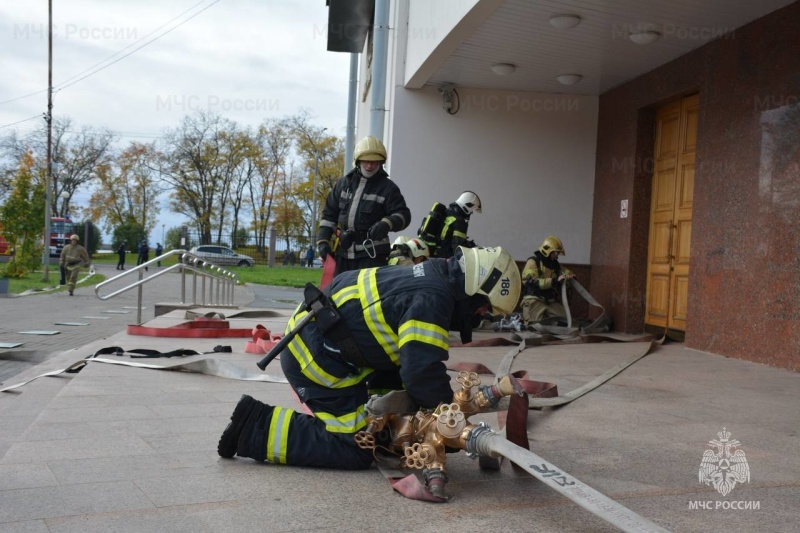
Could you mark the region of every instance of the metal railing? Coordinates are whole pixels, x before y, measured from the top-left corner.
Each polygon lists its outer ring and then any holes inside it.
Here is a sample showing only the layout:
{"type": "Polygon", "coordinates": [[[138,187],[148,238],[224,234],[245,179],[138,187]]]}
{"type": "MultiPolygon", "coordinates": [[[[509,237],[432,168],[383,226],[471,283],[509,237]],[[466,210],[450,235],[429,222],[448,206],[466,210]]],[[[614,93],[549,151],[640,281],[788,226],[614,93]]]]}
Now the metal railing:
{"type": "Polygon", "coordinates": [[[173,250],[95,285],[95,295],[102,300],[107,300],[133,289],[138,289],[137,310],[137,324],[142,324],[142,298],[143,286],[147,283],[160,277],[176,271],[180,271],[180,304],[209,305],[217,307],[234,307],[234,290],[239,281],[238,275],[196,256],[185,250],[173,250]],[[136,275],[139,279],[108,294],[101,294],[101,289],[121,280],[129,275],[136,275]],[[151,275],[144,277],[145,270],[151,266],[155,266],[160,262],[173,255],[179,256],[176,264],[159,270],[151,275]],[[191,301],[187,301],[187,273],[191,275],[191,301]]]}

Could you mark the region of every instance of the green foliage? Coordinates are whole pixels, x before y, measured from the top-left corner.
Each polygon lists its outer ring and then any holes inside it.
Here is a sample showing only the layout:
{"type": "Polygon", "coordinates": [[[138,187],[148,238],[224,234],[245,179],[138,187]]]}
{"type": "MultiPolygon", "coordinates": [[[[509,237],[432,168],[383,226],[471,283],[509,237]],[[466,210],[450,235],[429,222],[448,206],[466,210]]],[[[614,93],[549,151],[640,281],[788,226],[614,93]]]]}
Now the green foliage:
{"type": "Polygon", "coordinates": [[[11,191],[5,203],[0,208],[0,217],[3,222],[3,233],[5,240],[11,243],[15,243],[15,252],[4,271],[4,275],[8,277],[23,277],[35,268],[39,261],[42,251],[41,237],[44,224],[45,200],[45,191],[44,184],[34,180],[32,169],[34,165],[34,161],[31,155],[26,152],[21,159],[19,169],[13,180],[11,191]]]}
{"type": "MultiPolygon", "coordinates": [[[[56,275],[55,283],[52,279],[49,281],[44,281],[41,272],[31,272],[23,276],[9,279],[9,285],[8,290],[9,294],[19,294],[29,290],[38,291],[42,291],[41,294],[45,294],[54,290],[62,292],[67,290],[67,286],[58,286],[58,278],[56,275]]],[[[78,283],[77,287],[89,287],[97,284],[105,280],[105,276],[99,274],[95,274],[82,283],[78,283]]],[[[54,265],[56,272],[58,271],[57,265],[54,265]]],[[[82,274],[79,279],[83,278],[82,274]]]]}
{"type": "Polygon", "coordinates": [[[243,246],[248,242],[249,238],[249,231],[245,228],[239,228],[233,235],[232,249],[236,249],[243,246]]]}
{"type": "Polygon", "coordinates": [[[144,227],[140,224],[132,221],[128,221],[114,228],[112,240],[112,250],[116,251],[123,240],[126,241],[126,250],[137,250],[138,243],[145,239],[146,235],[144,227]]]}
{"type": "Polygon", "coordinates": [[[79,236],[81,245],[85,247],[90,256],[95,253],[96,253],[99,248],[101,243],[100,230],[95,225],[88,221],[82,221],[75,224],[74,229],[75,233],[79,236]],[[86,240],[86,230],[87,224],[90,225],[90,229],[89,233],[88,242],[86,240]]]}
{"type": "Polygon", "coordinates": [[[242,282],[255,284],[301,288],[308,282],[318,286],[321,280],[323,268],[304,268],[298,267],[278,266],[270,268],[266,266],[257,265],[253,267],[231,267],[230,270],[236,272],[242,282]]]}

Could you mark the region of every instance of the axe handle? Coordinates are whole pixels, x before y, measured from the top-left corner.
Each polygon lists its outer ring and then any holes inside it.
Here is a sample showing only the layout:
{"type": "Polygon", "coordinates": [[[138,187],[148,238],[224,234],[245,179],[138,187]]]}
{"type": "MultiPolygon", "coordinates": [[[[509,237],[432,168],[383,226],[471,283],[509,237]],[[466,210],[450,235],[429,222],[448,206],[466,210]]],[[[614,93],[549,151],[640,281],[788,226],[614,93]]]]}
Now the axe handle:
{"type": "Polygon", "coordinates": [[[315,309],[311,309],[306,316],[301,319],[290,332],[283,337],[261,360],[257,362],[257,366],[263,371],[269,363],[283,351],[283,350],[303,328],[316,314],[317,310],[315,309]]]}

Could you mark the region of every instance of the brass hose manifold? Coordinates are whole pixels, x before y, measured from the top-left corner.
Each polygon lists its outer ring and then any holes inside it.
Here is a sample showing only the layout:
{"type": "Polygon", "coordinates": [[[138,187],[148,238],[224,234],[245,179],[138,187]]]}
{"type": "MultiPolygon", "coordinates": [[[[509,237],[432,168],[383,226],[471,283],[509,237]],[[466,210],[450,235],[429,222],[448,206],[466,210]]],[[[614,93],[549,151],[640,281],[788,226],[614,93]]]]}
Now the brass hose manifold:
{"type": "Polygon", "coordinates": [[[411,414],[386,414],[368,417],[366,429],[355,434],[355,442],[362,449],[375,449],[377,445],[376,434],[385,430],[388,434],[388,444],[383,444],[390,452],[402,458],[403,467],[423,470],[427,488],[435,495],[444,497],[444,485],[447,481],[446,470],[446,452],[447,448],[467,449],[467,443],[475,426],[467,421],[470,415],[497,407],[502,397],[520,393],[521,389],[515,379],[510,376],[505,376],[492,385],[481,386],[479,376],[473,372],[459,372],[456,380],[462,387],[454,392],[453,403],[440,405],[434,410],[421,410],[411,414]]]}

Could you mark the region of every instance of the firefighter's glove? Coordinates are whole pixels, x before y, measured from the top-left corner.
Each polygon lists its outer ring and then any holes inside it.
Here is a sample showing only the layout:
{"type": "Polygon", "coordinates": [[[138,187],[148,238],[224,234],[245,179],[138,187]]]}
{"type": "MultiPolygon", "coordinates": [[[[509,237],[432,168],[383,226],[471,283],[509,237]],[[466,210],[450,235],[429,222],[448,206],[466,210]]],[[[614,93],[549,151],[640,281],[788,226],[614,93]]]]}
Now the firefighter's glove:
{"type": "Polygon", "coordinates": [[[375,395],[371,396],[366,405],[366,410],[369,416],[384,416],[390,414],[405,414],[412,413],[417,410],[413,401],[405,390],[394,390],[384,395],[375,395]]]}
{"type": "Polygon", "coordinates": [[[384,239],[388,236],[389,230],[389,225],[385,220],[381,220],[372,225],[368,232],[368,238],[374,240],[380,240],[384,239]]]}
{"type": "Polygon", "coordinates": [[[329,243],[325,241],[321,241],[323,242],[318,243],[317,250],[320,257],[324,262],[327,257],[332,251],[329,243]]]}

